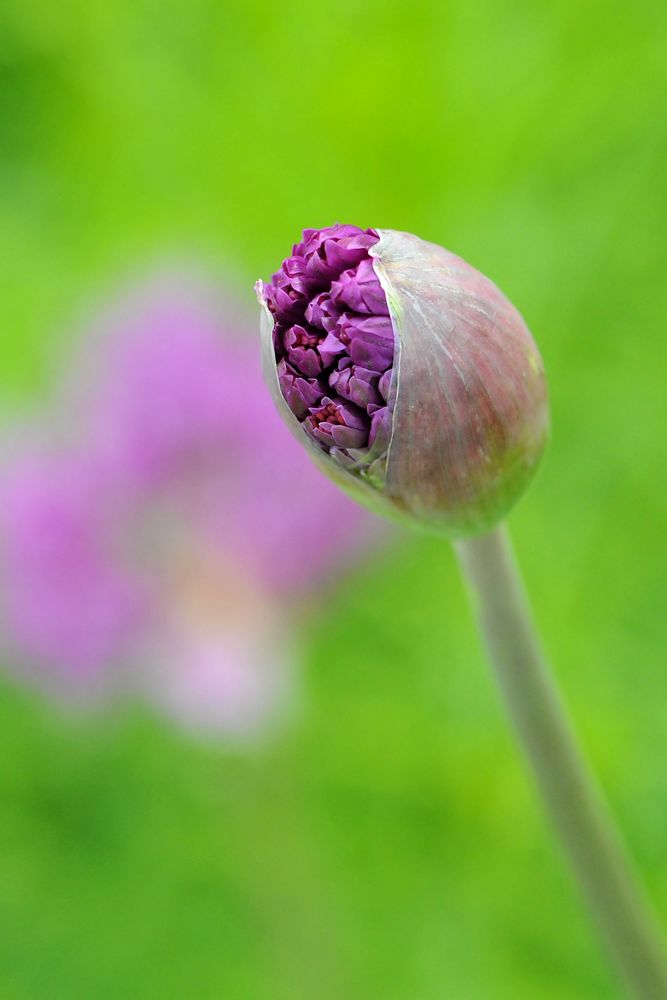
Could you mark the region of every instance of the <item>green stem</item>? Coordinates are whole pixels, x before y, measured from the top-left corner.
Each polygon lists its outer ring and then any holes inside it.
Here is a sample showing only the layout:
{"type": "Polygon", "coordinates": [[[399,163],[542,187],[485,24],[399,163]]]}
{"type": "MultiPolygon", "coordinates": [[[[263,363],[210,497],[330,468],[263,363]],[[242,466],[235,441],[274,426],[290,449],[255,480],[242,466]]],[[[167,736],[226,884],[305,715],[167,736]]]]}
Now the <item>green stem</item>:
{"type": "Polygon", "coordinates": [[[478,621],[495,675],[524,752],[573,871],[583,891],[597,926],[631,993],[643,1000],[664,1000],[667,996],[667,968],[655,920],[601,796],[594,778],[583,757],[556,685],[542,654],[506,529],[502,526],[488,534],[456,543],[457,555],[473,595],[478,621]]]}

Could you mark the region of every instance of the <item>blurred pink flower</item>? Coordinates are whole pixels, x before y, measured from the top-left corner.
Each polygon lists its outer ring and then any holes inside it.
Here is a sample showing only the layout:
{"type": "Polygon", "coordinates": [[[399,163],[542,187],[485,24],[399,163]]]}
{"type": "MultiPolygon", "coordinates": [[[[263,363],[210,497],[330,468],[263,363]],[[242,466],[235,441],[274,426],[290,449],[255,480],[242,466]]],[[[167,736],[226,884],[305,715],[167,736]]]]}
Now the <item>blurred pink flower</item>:
{"type": "Polygon", "coordinates": [[[290,700],[294,609],[306,609],[344,568],[379,539],[377,522],[328,484],[289,435],[264,388],[252,325],[229,306],[221,309],[199,285],[170,277],[154,283],[98,323],[84,346],[95,355],[82,391],[69,394],[68,419],[79,430],[66,445],[23,446],[0,472],[0,544],[2,551],[2,618],[8,658],[14,670],[69,698],[115,691],[141,691],[172,716],[193,727],[242,736],[268,724],[290,700]]]}

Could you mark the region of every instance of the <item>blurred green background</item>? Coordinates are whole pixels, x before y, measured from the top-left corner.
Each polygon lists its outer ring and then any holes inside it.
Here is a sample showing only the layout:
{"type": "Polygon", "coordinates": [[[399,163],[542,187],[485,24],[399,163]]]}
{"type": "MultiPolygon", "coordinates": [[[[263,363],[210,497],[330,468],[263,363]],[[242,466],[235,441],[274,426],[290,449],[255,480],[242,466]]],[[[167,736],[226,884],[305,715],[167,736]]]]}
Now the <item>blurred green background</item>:
{"type": "MultiPolygon", "coordinates": [[[[242,288],[271,273],[302,228],[340,221],[412,230],[459,253],[493,277],[522,310],[545,355],[553,406],[553,442],[537,481],[510,521],[539,622],[580,730],[661,913],[667,919],[667,681],[666,384],[667,250],[667,7],[658,1],[536,4],[490,0],[270,4],[251,0],[93,3],[5,0],[0,9],[0,371],[3,420],[33,404],[48,388],[83,305],[136,264],[183,249],[205,255],[242,288]]],[[[3,681],[0,703],[0,995],[7,1000],[219,998],[234,1000],[502,1000],[618,997],[528,784],[483,664],[449,546],[411,537],[352,577],[303,627],[304,708],[295,728],[279,740],[244,753],[195,744],[138,708],[115,720],[64,720],[46,703],[3,681]]]]}

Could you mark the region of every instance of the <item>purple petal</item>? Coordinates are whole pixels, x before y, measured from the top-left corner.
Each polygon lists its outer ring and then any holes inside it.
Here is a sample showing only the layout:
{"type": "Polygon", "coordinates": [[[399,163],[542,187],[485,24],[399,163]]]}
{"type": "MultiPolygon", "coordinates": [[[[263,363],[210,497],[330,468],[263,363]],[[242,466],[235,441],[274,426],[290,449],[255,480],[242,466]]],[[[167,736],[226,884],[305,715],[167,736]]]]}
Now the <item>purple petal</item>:
{"type": "Polygon", "coordinates": [[[379,316],[384,315],[388,316],[389,312],[385,294],[375,273],[371,259],[363,259],[355,269],[350,269],[343,272],[338,280],[332,283],[330,299],[335,305],[362,313],[379,316]]]}
{"type": "Polygon", "coordinates": [[[362,447],[368,442],[369,422],[365,413],[352,404],[340,401],[335,401],[328,397],[324,397],[320,407],[311,409],[311,414],[306,420],[307,429],[315,439],[330,447],[335,445],[342,448],[357,448],[362,447]]]}
{"type": "Polygon", "coordinates": [[[345,344],[341,343],[334,333],[329,333],[319,346],[319,350],[320,356],[325,367],[328,367],[335,362],[339,355],[344,354],[347,348],[345,344]]]}
{"type": "Polygon", "coordinates": [[[328,332],[332,331],[335,327],[341,315],[341,309],[335,306],[329,293],[320,293],[312,299],[305,311],[305,318],[308,323],[319,327],[328,332]]]}
{"type": "Polygon", "coordinates": [[[297,370],[283,359],[278,363],[278,375],[281,391],[291,410],[298,418],[303,419],[312,407],[317,406],[321,401],[325,391],[319,380],[312,378],[303,378],[297,370]]]}
{"type": "Polygon", "coordinates": [[[383,399],[377,390],[378,378],[377,372],[355,365],[349,358],[343,358],[334,372],[329,376],[329,385],[341,396],[364,408],[372,404],[380,405],[383,399]]]}
{"type": "Polygon", "coordinates": [[[386,403],[389,394],[393,369],[389,368],[380,378],[378,385],[378,389],[382,397],[386,403]]]}
{"type": "Polygon", "coordinates": [[[376,410],[371,417],[371,425],[368,437],[368,443],[369,447],[376,445],[378,449],[385,450],[389,445],[391,437],[392,417],[389,408],[385,406],[376,410]]]}
{"type": "Polygon", "coordinates": [[[298,324],[291,327],[285,334],[283,339],[288,358],[292,365],[298,369],[302,374],[310,378],[316,377],[322,372],[323,363],[318,349],[321,337],[317,332],[298,324]]]}
{"type": "Polygon", "coordinates": [[[394,350],[394,333],[390,319],[386,317],[356,316],[345,313],[341,318],[336,328],[336,336],[343,343],[348,345],[349,355],[354,363],[371,370],[381,373],[387,370],[393,362],[394,350]]]}

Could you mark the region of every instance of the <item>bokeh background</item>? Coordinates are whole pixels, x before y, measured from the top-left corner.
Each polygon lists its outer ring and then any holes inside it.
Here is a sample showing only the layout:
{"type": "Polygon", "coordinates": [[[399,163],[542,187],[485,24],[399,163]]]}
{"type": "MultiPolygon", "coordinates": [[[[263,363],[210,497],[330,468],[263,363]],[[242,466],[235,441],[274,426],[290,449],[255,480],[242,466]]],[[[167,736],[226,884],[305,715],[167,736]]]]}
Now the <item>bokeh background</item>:
{"type": "MultiPolygon", "coordinates": [[[[252,280],[270,275],[302,228],[340,221],[410,230],[455,250],[495,279],[521,309],[541,345],[549,375],[553,410],[552,446],[534,485],[510,521],[543,636],[579,728],[662,916],[667,918],[667,691],[666,372],[667,262],[667,8],[660,2],[417,0],[410,5],[342,0],[335,4],[129,0],[101,3],[4,0],[0,12],[0,409],[7,428],[43,404],[73,348],[81,315],[142,267],[172,254],[197,256],[252,308],[252,280]]],[[[245,745],[195,738],[138,702],[115,712],[71,715],[7,674],[0,687],[0,993],[8,1000],[219,998],[234,1000],[503,1000],[619,997],[532,794],[481,658],[450,549],[443,542],[402,535],[352,569],[299,622],[300,708],[280,734],[245,745]]]]}

